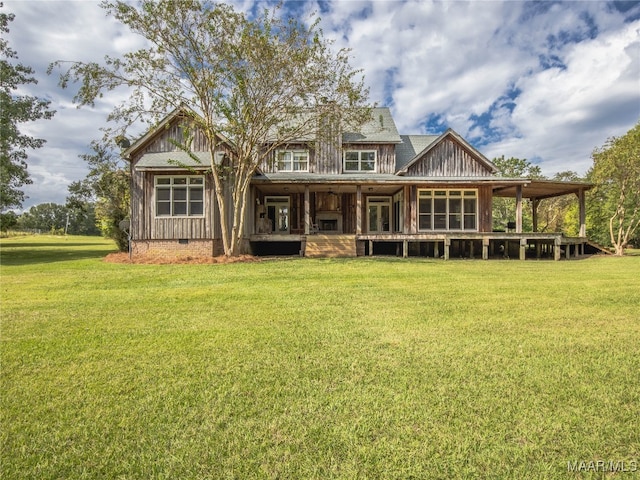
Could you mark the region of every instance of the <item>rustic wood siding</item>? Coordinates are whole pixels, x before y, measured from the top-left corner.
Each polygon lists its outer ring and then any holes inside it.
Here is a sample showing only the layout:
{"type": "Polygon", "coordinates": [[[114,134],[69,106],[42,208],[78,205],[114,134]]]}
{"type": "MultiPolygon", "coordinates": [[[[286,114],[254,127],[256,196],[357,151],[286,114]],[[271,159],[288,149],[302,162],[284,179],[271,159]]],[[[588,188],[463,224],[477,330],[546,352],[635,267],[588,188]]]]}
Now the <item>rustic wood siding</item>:
{"type": "MultiPolygon", "coordinates": [[[[176,146],[174,142],[181,144],[184,140],[184,135],[183,124],[178,118],[176,120],[158,132],[147,145],[142,153],[153,153],[179,151],[181,149],[176,146]]],[[[194,136],[191,143],[191,150],[195,152],[203,152],[208,151],[208,142],[205,136],[199,129],[193,132],[189,132],[194,136]]]]}
{"type": "Polygon", "coordinates": [[[414,164],[409,167],[407,171],[407,176],[420,176],[467,177],[489,176],[492,175],[491,171],[476,158],[470,152],[457,142],[450,138],[445,138],[442,142],[429,151],[424,157],[414,164]]]}
{"type": "Polygon", "coordinates": [[[204,217],[155,217],[155,198],[154,175],[176,175],[176,172],[138,172],[134,171],[132,177],[132,229],[136,239],[141,240],[190,239],[209,239],[213,238],[212,218],[217,218],[217,213],[213,196],[212,181],[210,176],[205,176],[204,217]]]}
{"type": "Polygon", "coordinates": [[[478,230],[481,232],[492,232],[492,200],[493,192],[491,186],[480,186],[478,189],[478,230]]]}
{"type": "MultiPolygon", "coordinates": [[[[375,151],[376,153],[377,164],[375,173],[386,174],[394,174],[396,167],[395,144],[343,144],[343,151],[375,151]]],[[[343,154],[340,152],[340,164],[339,166],[340,170],[335,173],[342,173],[343,154]]]]}

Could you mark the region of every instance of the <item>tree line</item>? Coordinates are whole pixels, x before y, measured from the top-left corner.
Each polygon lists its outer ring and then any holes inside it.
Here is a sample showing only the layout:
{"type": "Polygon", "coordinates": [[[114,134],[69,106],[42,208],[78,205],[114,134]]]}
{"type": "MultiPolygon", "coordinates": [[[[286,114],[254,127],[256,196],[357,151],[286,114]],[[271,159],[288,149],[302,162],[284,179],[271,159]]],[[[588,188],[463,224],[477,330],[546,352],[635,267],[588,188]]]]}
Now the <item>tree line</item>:
{"type": "MultiPolygon", "coordinates": [[[[60,87],[80,84],[74,100],[79,106],[92,105],[96,98],[117,87],[126,86],[132,91],[128,101],[116,107],[108,119],[115,127],[105,129],[105,139],[91,144],[92,153],[81,156],[89,167],[88,177],[71,185],[66,206],[39,205],[19,216],[10,211],[24,202],[23,186],[31,182],[27,170],[27,149],[40,148],[46,140],[28,137],[20,132],[20,123],[53,117],[47,100],[14,94],[20,85],[37,82],[32,69],[16,62],[17,53],[9,47],[4,35],[0,39],[2,78],[0,200],[2,227],[40,223],[48,229],[60,230],[62,216],[67,233],[72,221],[74,231],[88,231],[91,217],[99,233],[114,239],[120,248],[126,248],[126,234],[118,227],[129,211],[129,172],[112,146],[115,138],[125,135],[129,126],[144,120],[152,123],[172,109],[188,106],[192,128],[179,147],[188,152],[189,134],[198,129],[207,138],[210,150],[210,174],[213,178],[220,218],[233,217],[233,225],[222,230],[225,254],[236,255],[242,238],[246,198],[250,179],[258,166],[272,152],[296,138],[319,136],[327,133],[318,125],[330,125],[335,117],[355,128],[367,120],[370,113],[368,94],[359,71],[350,68],[348,50],[333,51],[316,21],[309,24],[291,18],[281,19],[274,10],[248,16],[235,11],[233,7],[204,0],[144,0],[136,5],[121,1],[103,1],[105,12],[148,40],[148,46],[119,58],[105,57],[104,62],[52,62],[48,73],[60,68],[60,87]],[[223,138],[235,144],[238,154],[222,164],[215,162],[215,147],[223,138]]],[[[553,180],[586,180],[596,185],[587,195],[587,237],[614,248],[620,255],[628,245],[640,245],[640,122],[624,136],[610,139],[592,152],[593,166],[582,179],[572,170],[556,174],[553,180]]],[[[567,196],[543,200],[538,207],[538,230],[578,234],[578,208],[575,199],[567,196]]],[[[502,176],[544,179],[539,167],[523,159],[499,157],[493,160],[502,176]]],[[[493,210],[494,228],[499,229],[515,217],[515,204],[496,197],[493,210]]],[[[6,34],[13,15],[0,12],[0,32],[6,34]]],[[[524,209],[523,228],[532,228],[531,208],[524,209]]]]}

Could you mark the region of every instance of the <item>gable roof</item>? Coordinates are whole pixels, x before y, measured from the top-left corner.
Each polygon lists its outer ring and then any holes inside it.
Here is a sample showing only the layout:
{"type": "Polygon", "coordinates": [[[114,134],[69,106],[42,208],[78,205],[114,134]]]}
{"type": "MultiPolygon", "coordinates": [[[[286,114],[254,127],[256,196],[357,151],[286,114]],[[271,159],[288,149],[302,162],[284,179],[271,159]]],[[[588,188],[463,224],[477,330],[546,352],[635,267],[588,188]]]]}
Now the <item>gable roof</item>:
{"type": "Polygon", "coordinates": [[[411,167],[420,161],[447,138],[451,138],[465,150],[478,162],[487,169],[490,173],[494,174],[498,171],[496,166],[481,153],[470,144],[461,136],[451,128],[448,129],[420,151],[403,166],[397,170],[397,175],[405,175],[411,167]]]}
{"type": "MultiPolygon", "coordinates": [[[[153,140],[163,129],[167,128],[177,119],[181,117],[187,117],[198,116],[198,114],[187,106],[182,106],[175,109],[166,116],[157,124],[151,128],[142,136],[133,142],[133,144],[127,148],[121,153],[121,157],[127,160],[131,160],[134,153],[153,140]]],[[[228,146],[232,146],[231,142],[221,134],[218,134],[219,139],[228,146]]]]}
{"type": "Polygon", "coordinates": [[[416,157],[416,155],[428,147],[432,143],[438,139],[439,135],[400,135],[402,142],[396,146],[396,171],[403,169],[406,166],[416,157]]]}

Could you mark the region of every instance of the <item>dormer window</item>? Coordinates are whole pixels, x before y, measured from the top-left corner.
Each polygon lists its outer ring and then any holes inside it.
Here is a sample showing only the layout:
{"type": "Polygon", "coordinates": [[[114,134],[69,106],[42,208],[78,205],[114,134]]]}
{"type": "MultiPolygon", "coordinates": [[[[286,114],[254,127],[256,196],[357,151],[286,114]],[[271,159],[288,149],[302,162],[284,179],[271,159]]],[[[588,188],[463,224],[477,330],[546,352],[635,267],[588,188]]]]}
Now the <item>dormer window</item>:
{"type": "Polygon", "coordinates": [[[279,172],[307,172],[309,163],[309,153],[305,150],[287,150],[277,152],[277,167],[279,172]]]}
{"type": "Polygon", "coordinates": [[[345,151],[344,153],[343,172],[376,172],[376,151],[345,151]]]}

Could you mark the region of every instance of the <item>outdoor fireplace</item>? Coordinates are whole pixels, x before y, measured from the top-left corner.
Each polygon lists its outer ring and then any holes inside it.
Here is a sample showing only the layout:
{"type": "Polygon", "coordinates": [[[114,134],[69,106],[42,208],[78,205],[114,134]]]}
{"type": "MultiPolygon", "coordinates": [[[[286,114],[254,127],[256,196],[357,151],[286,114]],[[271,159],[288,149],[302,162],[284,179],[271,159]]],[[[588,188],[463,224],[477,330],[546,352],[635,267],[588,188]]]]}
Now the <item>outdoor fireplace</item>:
{"type": "Polygon", "coordinates": [[[317,223],[319,232],[324,233],[342,233],[342,217],[341,213],[337,212],[319,212],[316,216],[316,223],[317,223]]]}

